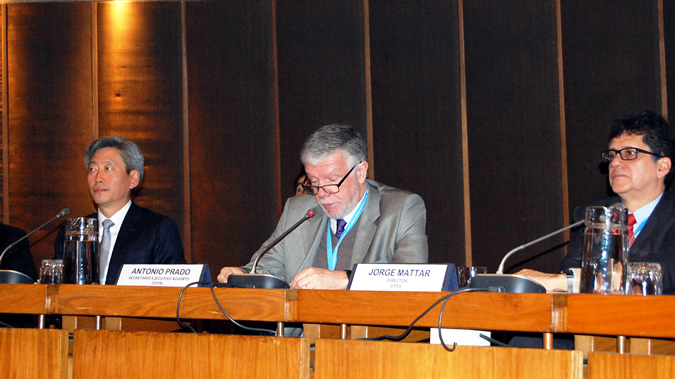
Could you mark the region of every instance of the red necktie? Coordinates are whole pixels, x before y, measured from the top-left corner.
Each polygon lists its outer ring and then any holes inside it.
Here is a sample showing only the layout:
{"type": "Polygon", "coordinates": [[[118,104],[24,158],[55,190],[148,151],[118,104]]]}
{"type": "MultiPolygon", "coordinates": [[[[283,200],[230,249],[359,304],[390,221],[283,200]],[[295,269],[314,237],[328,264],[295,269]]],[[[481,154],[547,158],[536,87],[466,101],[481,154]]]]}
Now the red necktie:
{"type": "Polygon", "coordinates": [[[636,220],[633,214],[631,212],[628,217],[628,229],[629,243],[629,247],[631,246],[634,240],[634,226],[636,222],[636,220]]]}

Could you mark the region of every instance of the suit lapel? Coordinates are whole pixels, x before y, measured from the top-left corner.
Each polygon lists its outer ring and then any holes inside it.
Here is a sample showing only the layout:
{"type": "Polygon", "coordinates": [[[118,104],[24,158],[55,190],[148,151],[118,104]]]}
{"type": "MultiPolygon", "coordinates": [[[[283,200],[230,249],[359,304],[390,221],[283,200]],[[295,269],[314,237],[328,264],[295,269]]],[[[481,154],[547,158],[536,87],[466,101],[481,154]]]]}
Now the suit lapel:
{"type": "Polygon", "coordinates": [[[302,245],[302,251],[306,251],[308,252],[300,264],[300,267],[308,267],[313,266],[321,240],[325,235],[325,228],[328,218],[320,207],[318,209],[317,215],[307,221],[308,227],[302,229],[301,241],[302,245]],[[311,246],[307,246],[310,242],[311,246]]]}
{"type": "Polygon", "coordinates": [[[636,255],[639,255],[640,251],[647,246],[650,241],[652,241],[655,237],[653,236],[666,221],[664,218],[669,214],[668,208],[672,207],[671,199],[664,193],[661,199],[652,212],[640,233],[635,239],[632,245],[629,249],[629,256],[632,259],[640,257],[632,255],[631,250],[636,252],[636,255]]]}
{"type": "Polygon", "coordinates": [[[359,219],[358,223],[359,223],[352,253],[352,265],[363,262],[365,257],[368,252],[373,240],[377,227],[376,221],[380,218],[380,207],[381,195],[375,186],[374,186],[369,183],[369,195],[364,209],[359,219]]]}
{"type": "MultiPolygon", "coordinates": [[[[108,272],[119,272],[127,258],[126,254],[129,250],[130,245],[138,239],[138,232],[137,223],[140,216],[139,208],[133,201],[123,221],[114,246],[108,270],[108,272]]],[[[106,284],[114,284],[117,279],[107,275],[106,280],[106,284]]]]}

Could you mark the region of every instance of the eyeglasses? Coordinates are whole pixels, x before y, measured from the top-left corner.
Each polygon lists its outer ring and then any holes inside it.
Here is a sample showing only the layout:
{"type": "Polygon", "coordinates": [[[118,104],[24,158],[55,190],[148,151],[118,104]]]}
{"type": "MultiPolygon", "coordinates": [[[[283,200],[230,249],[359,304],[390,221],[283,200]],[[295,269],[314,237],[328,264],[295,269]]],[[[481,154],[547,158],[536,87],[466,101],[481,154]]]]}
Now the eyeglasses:
{"type": "Polygon", "coordinates": [[[362,161],[352,167],[346,175],[341,179],[339,183],[335,184],[331,184],[320,186],[307,185],[303,185],[303,187],[307,193],[307,194],[314,195],[318,194],[319,190],[322,189],[328,194],[335,194],[339,192],[339,188],[351,173],[362,161]]]}
{"type": "Polygon", "coordinates": [[[629,147],[618,150],[612,149],[601,152],[602,160],[605,162],[610,162],[618,155],[620,155],[622,160],[626,161],[637,160],[639,153],[644,153],[663,158],[663,155],[656,154],[652,152],[638,148],[629,147]]]}

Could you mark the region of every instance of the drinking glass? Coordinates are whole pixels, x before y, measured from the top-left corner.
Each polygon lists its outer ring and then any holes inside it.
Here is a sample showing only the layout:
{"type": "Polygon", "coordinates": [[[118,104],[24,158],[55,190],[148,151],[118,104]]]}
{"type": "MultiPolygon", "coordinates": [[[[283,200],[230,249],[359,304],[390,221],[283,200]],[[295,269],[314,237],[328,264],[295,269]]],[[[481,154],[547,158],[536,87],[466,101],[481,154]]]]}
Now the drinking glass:
{"type": "Polygon", "coordinates": [[[473,266],[469,267],[461,266],[457,266],[457,273],[458,283],[459,287],[468,287],[470,283],[471,278],[472,278],[478,274],[487,273],[487,267],[479,267],[473,266]]]}
{"type": "Polygon", "coordinates": [[[58,284],[63,283],[63,259],[43,259],[40,271],[40,284],[58,284]]]}
{"type": "Polygon", "coordinates": [[[635,295],[662,295],[662,276],[661,265],[658,263],[642,262],[627,262],[626,281],[626,294],[635,295]]]}

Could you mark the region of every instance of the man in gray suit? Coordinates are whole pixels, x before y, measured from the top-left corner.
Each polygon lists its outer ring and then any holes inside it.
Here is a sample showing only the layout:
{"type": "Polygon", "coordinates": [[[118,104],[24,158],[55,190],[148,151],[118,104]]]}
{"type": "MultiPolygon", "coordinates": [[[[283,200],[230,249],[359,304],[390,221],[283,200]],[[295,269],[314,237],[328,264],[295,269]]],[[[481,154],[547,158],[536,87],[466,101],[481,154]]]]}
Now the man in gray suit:
{"type": "MultiPolygon", "coordinates": [[[[357,263],[426,263],[428,259],[427,237],[425,233],[426,213],[424,202],[418,195],[381,184],[368,179],[367,144],[361,134],[348,125],[326,125],[312,134],[302,147],[301,158],[310,183],[304,187],[309,195],[295,196],[288,199],[275,231],[262,246],[266,246],[303,217],[310,210],[316,209],[316,214],[291,233],[263,257],[258,264],[256,272],[274,275],[290,283],[292,289],[346,289],[349,279],[349,270],[357,263]]],[[[253,261],[264,248],[260,248],[246,267],[223,267],[217,279],[225,283],[230,274],[240,274],[250,270],[253,261]]]]}

